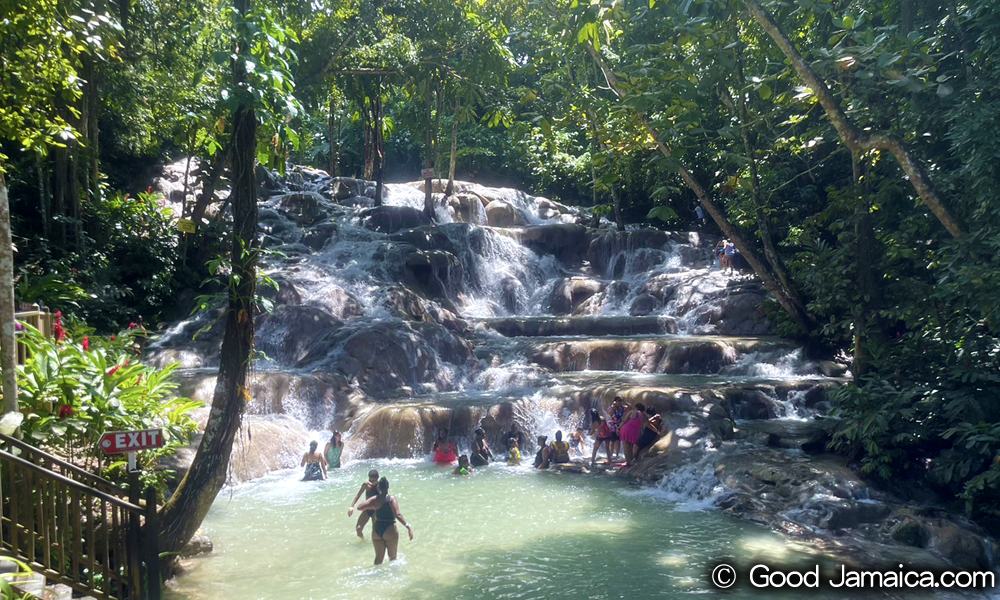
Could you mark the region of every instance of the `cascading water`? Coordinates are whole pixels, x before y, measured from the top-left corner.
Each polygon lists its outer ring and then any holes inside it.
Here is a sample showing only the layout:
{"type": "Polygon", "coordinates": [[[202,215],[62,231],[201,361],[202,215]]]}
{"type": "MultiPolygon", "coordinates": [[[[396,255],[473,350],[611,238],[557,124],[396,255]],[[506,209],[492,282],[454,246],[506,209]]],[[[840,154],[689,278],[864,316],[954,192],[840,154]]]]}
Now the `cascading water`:
{"type": "MultiPolygon", "coordinates": [[[[711,242],[701,235],[638,231],[586,230],[575,210],[516,191],[461,184],[460,194],[448,200],[437,194],[437,225],[422,225],[424,193],[414,184],[387,184],[382,207],[371,208],[373,187],[363,182],[335,184],[323,178],[299,183],[300,190],[274,190],[261,212],[266,244],[285,255],[267,259],[266,272],[280,283],[275,312],[261,319],[259,345],[273,358],[260,366],[260,377],[288,377],[287,404],[273,397],[267,403],[303,421],[322,442],[328,425],[347,431],[346,470],[313,487],[289,486],[287,472],[239,490],[236,503],[210,520],[223,546],[240,540],[236,519],[247,519],[255,506],[282,524],[272,535],[307,545],[312,538],[300,528],[335,536],[350,524],[313,520],[308,511],[335,514],[372,459],[425,457],[438,430],[447,427],[465,452],[474,428],[483,426],[494,449],[502,448],[512,424],[526,434],[525,462],[530,464],[535,435],[588,427],[590,408],[605,409],[616,395],[653,406],[663,413],[674,440],[669,451],[684,457],[658,485],[621,494],[618,484],[553,480],[551,476],[502,466],[462,483],[420,462],[379,462],[397,478],[404,510],[411,505],[426,546],[402,547],[413,568],[442,554],[423,550],[435,546],[472,553],[470,567],[448,563],[456,576],[422,579],[409,568],[380,575],[348,564],[364,564],[349,539],[336,542],[347,562],[313,567],[343,589],[319,591],[304,582],[282,597],[352,597],[361,586],[391,581],[409,597],[467,597],[473,588],[483,597],[503,597],[513,589],[537,598],[537,590],[518,586],[478,567],[477,548],[465,548],[452,533],[468,538],[469,527],[503,513],[500,523],[514,532],[530,530],[512,519],[536,512],[531,519],[547,535],[564,535],[577,554],[579,533],[600,536],[623,529],[634,533],[653,523],[665,504],[679,511],[696,511],[698,522],[709,527],[723,517],[705,510],[727,491],[715,476],[714,466],[733,446],[716,440],[732,435],[732,414],[752,419],[808,418],[823,379],[788,344],[756,336],[769,328],[759,309],[764,296],[749,282],[707,269],[711,242]],[[482,215],[494,219],[507,204],[515,209],[515,226],[483,226],[482,215]],[[455,520],[436,519],[434,506],[455,510],[455,520]]],[[[184,355],[193,366],[209,366],[217,337],[190,344],[190,333],[210,319],[198,315],[172,327],[150,347],[152,357],[165,362],[184,355]]],[[[482,539],[499,539],[482,550],[515,563],[516,577],[528,576],[519,544],[503,543],[505,532],[486,527],[482,539]]],[[[229,582],[254,566],[227,558],[222,568],[229,582]]],[[[656,535],[641,550],[663,568],[656,535]]],[[[189,586],[182,597],[199,597],[189,586]]],[[[583,589],[569,583],[559,592],[583,589]]],[[[714,545],[702,559],[722,550],[714,545]]],[[[651,592],[639,585],[634,594],[651,592]]]]}

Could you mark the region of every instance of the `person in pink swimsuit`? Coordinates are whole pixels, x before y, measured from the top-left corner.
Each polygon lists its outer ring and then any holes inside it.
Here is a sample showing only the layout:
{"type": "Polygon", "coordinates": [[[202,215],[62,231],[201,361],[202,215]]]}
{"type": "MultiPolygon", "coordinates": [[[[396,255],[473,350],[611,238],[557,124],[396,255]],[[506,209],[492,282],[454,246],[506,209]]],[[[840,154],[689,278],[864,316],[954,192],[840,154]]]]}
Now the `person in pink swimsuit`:
{"type": "Polygon", "coordinates": [[[439,435],[433,446],[434,454],[434,462],[441,465],[449,465],[456,462],[457,458],[456,447],[454,443],[448,436],[448,429],[442,428],[439,433],[439,435]]]}
{"type": "Polygon", "coordinates": [[[637,451],[639,438],[646,422],[645,405],[638,403],[625,414],[620,431],[620,437],[623,444],[626,460],[625,467],[631,466],[637,451]]]}

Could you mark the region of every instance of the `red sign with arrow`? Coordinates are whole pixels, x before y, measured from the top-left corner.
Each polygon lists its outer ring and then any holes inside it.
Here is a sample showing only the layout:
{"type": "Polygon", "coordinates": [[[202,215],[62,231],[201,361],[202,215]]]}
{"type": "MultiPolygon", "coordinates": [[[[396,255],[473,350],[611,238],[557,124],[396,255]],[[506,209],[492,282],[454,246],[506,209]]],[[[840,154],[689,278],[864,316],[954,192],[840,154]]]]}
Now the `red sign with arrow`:
{"type": "Polygon", "coordinates": [[[152,430],[105,432],[99,441],[99,447],[108,455],[159,448],[165,445],[161,429],[150,429],[152,430]]]}

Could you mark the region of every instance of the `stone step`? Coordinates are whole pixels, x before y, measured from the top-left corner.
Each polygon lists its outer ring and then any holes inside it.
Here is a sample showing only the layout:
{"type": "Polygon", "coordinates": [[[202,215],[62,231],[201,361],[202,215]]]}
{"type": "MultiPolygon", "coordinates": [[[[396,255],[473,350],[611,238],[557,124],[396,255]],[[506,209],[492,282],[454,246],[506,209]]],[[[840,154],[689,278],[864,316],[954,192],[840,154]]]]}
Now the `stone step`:
{"type": "Polygon", "coordinates": [[[662,373],[675,374],[698,373],[718,373],[727,365],[737,362],[741,355],[752,352],[764,352],[794,347],[787,342],[776,338],[722,338],[665,337],[641,339],[617,338],[567,340],[540,344],[528,355],[532,362],[556,371],[635,371],[643,373],[662,373]]]}
{"type": "Polygon", "coordinates": [[[671,317],[648,316],[641,317],[621,316],[566,317],[544,316],[534,317],[506,317],[482,319],[478,321],[504,336],[513,337],[565,336],[575,335],[590,336],[661,334],[672,334],[678,331],[676,321],[671,317]]]}

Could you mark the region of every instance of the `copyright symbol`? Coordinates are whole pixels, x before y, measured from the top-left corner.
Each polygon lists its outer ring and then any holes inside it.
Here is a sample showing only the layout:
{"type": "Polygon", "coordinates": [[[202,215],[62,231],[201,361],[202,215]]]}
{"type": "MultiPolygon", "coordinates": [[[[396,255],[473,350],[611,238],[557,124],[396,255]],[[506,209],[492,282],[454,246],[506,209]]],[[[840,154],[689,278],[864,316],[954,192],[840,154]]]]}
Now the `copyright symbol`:
{"type": "Polygon", "coordinates": [[[736,573],[734,568],[727,564],[720,564],[714,568],[711,574],[711,581],[717,588],[724,589],[733,586],[736,580],[736,573]]]}

